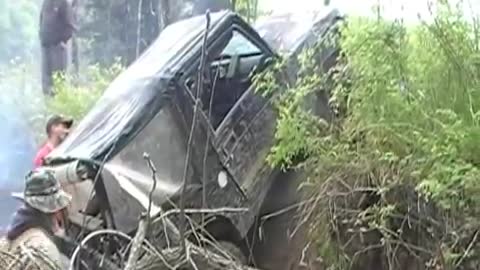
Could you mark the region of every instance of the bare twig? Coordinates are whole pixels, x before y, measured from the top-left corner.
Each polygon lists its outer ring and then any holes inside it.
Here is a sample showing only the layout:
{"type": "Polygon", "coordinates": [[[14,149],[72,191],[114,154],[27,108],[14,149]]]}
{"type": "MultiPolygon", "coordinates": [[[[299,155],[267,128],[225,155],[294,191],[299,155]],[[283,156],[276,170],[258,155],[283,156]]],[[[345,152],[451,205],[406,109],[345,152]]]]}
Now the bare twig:
{"type": "Polygon", "coordinates": [[[460,259],[459,260],[455,265],[455,269],[459,269],[458,268],[463,262],[473,248],[477,242],[480,232],[480,230],[477,230],[469,244],[467,248],[460,259]]]}
{"type": "Polygon", "coordinates": [[[193,137],[194,131],[196,126],[198,110],[198,107],[200,103],[201,92],[203,87],[203,83],[204,71],[206,59],[206,49],[208,36],[210,25],[210,14],[207,10],[206,17],[206,27],[202,47],[202,51],[199,69],[198,72],[197,90],[195,94],[195,102],[191,128],[190,131],[187,147],[187,152],[185,160],[181,194],[180,203],[181,216],[180,217],[180,237],[182,241],[182,246],[186,254],[185,238],[184,236],[185,230],[185,215],[184,211],[185,207],[185,200],[187,181],[188,170],[190,159],[193,137]]]}
{"type": "MultiPolygon", "coordinates": [[[[219,255],[209,250],[203,249],[190,243],[186,244],[189,259],[184,260],[180,258],[185,258],[185,254],[182,250],[182,248],[176,248],[162,251],[166,254],[165,259],[172,265],[177,265],[178,268],[185,269],[203,269],[218,270],[222,269],[229,270],[258,270],[244,265],[243,265],[219,255]],[[176,264],[179,260],[179,257],[183,264],[176,264]],[[188,262],[190,267],[184,264],[188,262]]],[[[138,265],[137,269],[148,270],[166,270],[171,268],[166,267],[163,262],[158,258],[152,257],[147,260],[143,261],[141,265],[138,265]]]]}
{"type": "MultiPolygon", "coordinates": [[[[13,250],[0,250],[0,264],[2,265],[2,269],[20,269],[43,270],[59,270],[60,268],[57,262],[52,261],[52,259],[42,250],[32,246],[20,245],[17,249],[13,250]]],[[[2,249],[4,248],[2,245],[2,249]]]]}
{"type": "MultiPolygon", "coordinates": [[[[210,214],[229,213],[234,213],[247,212],[249,208],[237,208],[221,207],[223,208],[205,209],[185,209],[184,208],[183,213],[188,214],[210,214]]],[[[162,218],[172,214],[177,214],[183,212],[179,209],[174,209],[170,210],[165,212],[165,213],[158,217],[158,218],[162,218]]]]}
{"type": "Polygon", "coordinates": [[[152,174],[152,178],[153,182],[152,187],[149,194],[149,202],[147,210],[146,223],[147,228],[146,229],[148,233],[151,223],[151,210],[153,202],[153,194],[155,191],[157,186],[156,169],[148,153],[144,153],[143,157],[147,162],[152,174]]]}
{"type": "MultiPolygon", "coordinates": [[[[207,132],[207,138],[205,143],[205,147],[202,168],[202,174],[203,172],[202,179],[202,208],[206,208],[207,207],[206,190],[206,174],[207,160],[210,143],[210,132],[207,132]]],[[[208,113],[208,120],[211,121],[212,119],[212,114],[213,102],[216,88],[216,84],[220,73],[220,69],[217,69],[214,80],[212,84],[209,102],[208,113]]],[[[202,226],[204,226],[205,220],[204,216],[202,216],[202,226]]]]}
{"type": "Polygon", "coordinates": [[[156,173],[156,169],[148,153],[144,153],[143,156],[147,162],[152,174],[152,179],[153,183],[149,195],[149,200],[148,204],[147,213],[141,217],[137,231],[135,236],[133,240],[132,247],[125,270],[133,270],[140,256],[141,247],[143,243],[151,225],[151,210],[153,202],[153,194],[156,189],[157,183],[156,173]]]}
{"type": "Polygon", "coordinates": [[[145,216],[141,218],[137,232],[133,240],[131,252],[126,265],[125,270],[134,270],[138,260],[142,246],[143,241],[145,240],[145,236],[148,229],[148,215],[145,219],[145,216]]]}

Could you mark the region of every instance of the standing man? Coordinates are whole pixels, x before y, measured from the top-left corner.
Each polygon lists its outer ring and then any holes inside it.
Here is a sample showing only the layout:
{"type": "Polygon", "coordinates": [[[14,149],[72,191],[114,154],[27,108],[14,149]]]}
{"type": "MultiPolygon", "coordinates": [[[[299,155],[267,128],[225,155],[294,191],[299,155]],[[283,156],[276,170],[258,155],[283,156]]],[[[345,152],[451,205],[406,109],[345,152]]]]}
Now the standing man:
{"type": "Polygon", "coordinates": [[[44,0],[41,10],[40,17],[40,29],[39,33],[41,45],[42,65],[42,88],[45,95],[51,96],[54,94],[52,89],[53,85],[53,76],[57,73],[63,73],[67,70],[68,54],[68,49],[67,44],[76,29],[73,18],[74,18],[73,9],[69,0],[44,0]]]}
{"type": "Polygon", "coordinates": [[[20,258],[11,269],[22,269],[26,270],[35,269],[49,270],[64,269],[68,265],[68,261],[61,254],[57,245],[56,237],[62,237],[66,227],[67,217],[67,208],[71,202],[71,196],[63,191],[53,173],[46,170],[40,170],[29,173],[26,178],[25,187],[23,194],[14,194],[14,196],[23,202],[23,206],[17,210],[11,223],[8,229],[6,239],[2,239],[0,246],[0,250],[10,252],[20,258]]]}
{"type": "Polygon", "coordinates": [[[73,124],[73,120],[59,115],[54,115],[47,121],[46,130],[47,135],[47,139],[46,143],[42,146],[36,155],[34,161],[34,169],[44,165],[44,161],[45,157],[64,141],[66,137],[69,133],[70,129],[73,124]]]}

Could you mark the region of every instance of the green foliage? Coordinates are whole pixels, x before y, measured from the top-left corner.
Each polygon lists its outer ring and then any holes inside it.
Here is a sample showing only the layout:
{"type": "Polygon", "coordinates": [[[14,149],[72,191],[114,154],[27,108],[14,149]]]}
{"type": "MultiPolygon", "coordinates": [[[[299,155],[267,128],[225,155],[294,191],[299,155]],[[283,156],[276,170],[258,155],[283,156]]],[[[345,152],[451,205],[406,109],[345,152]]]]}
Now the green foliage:
{"type": "Polygon", "coordinates": [[[58,94],[53,98],[44,98],[41,88],[41,83],[32,74],[39,72],[34,65],[18,62],[13,62],[0,70],[0,106],[5,105],[8,107],[15,108],[21,116],[29,130],[34,136],[37,143],[41,142],[45,137],[45,123],[50,114],[55,113],[59,113],[70,116],[78,120],[82,118],[95,103],[111,81],[123,68],[118,62],[110,67],[103,67],[98,65],[94,65],[87,68],[83,74],[82,78],[74,80],[68,77],[63,79],[56,78],[56,85],[55,89],[58,94]]]}
{"type": "Polygon", "coordinates": [[[248,22],[252,22],[256,20],[260,14],[259,13],[259,0],[236,0],[235,2],[236,6],[235,7],[235,11],[242,15],[248,22]]]}
{"type": "Polygon", "coordinates": [[[348,88],[341,87],[335,91],[335,97],[349,114],[345,121],[342,134],[347,141],[361,132],[363,138],[361,148],[354,149],[366,154],[377,153],[383,155],[387,153],[398,162],[402,161],[412,163],[412,178],[417,180],[419,190],[448,209],[459,211],[477,211],[477,205],[470,202],[478,201],[480,194],[473,180],[479,176],[477,168],[478,163],[471,151],[478,148],[472,138],[478,138],[479,132],[476,108],[480,105],[480,97],[477,90],[479,86],[477,67],[470,60],[478,57],[478,53],[471,35],[473,29],[457,15],[450,13],[442,13],[433,25],[425,25],[408,29],[397,23],[362,20],[352,20],[345,28],[342,47],[352,75],[352,87],[348,88]]]}
{"type": "MultiPolygon", "coordinates": [[[[304,53],[300,60],[301,67],[295,84],[280,82],[282,68],[277,68],[259,76],[257,83],[261,89],[272,89],[279,97],[278,102],[277,145],[273,148],[269,161],[274,165],[291,166],[300,165],[294,157],[306,152],[309,157],[301,164],[309,170],[313,196],[319,196],[317,207],[338,209],[333,212],[324,211],[317,218],[328,219],[338,234],[343,253],[354,270],[357,261],[365,261],[369,256],[368,250],[382,249],[384,261],[392,269],[402,269],[401,253],[418,246],[432,252],[428,255],[414,251],[420,263],[465,269],[478,264],[478,253],[468,253],[469,242],[473,237],[471,228],[479,225],[480,189],[476,182],[480,179],[479,117],[480,99],[479,61],[480,57],[478,27],[465,19],[460,11],[441,2],[433,22],[408,27],[399,22],[379,19],[351,18],[342,26],[342,34],[339,42],[342,52],[337,73],[333,77],[335,84],[330,93],[332,106],[341,115],[328,128],[305,108],[311,91],[323,89],[327,82],[325,74],[313,68],[319,64],[304,60],[314,59],[311,51],[304,53]],[[405,218],[417,224],[406,228],[402,225],[405,218]],[[359,234],[366,238],[357,244],[352,244],[359,234]],[[365,197],[370,198],[365,206],[360,207],[365,197]],[[341,240],[346,234],[353,237],[341,240]],[[412,208],[419,212],[412,214],[412,208]]],[[[324,224],[316,229],[327,230],[324,224]]],[[[322,251],[332,248],[323,246],[322,251]]]]}
{"type": "Polygon", "coordinates": [[[296,76],[299,78],[292,83],[288,81],[289,76],[284,70],[288,63],[279,59],[270,67],[268,72],[263,72],[254,78],[257,87],[257,91],[265,96],[274,96],[275,105],[278,109],[277,128],[275,136],[277,143],[273,148],[268,160],[273,166],[280,166],[284,168],[288,167],[297,161],[297,159],[305,156],[311,153],[318,139],[320,130],[326,127],[326,123],[323,120],[314,118],[308,110],[305,110],[303,103],[318,87],[323,81],[322,73],[318,69],[319,67],[314,56],[318,50],[313,49],[307,51],[300,56],[300,68],[296,76]]]}
{"type": "Polygon", "coordinates": [[[117,63],[108,68],[102,68],[98,65],[94,65],[87,68],[85,72],[88,81],[77,85],[73,84],[71,79],[56,76],[55,80],[55,94],[54,98],[47,99],[47,105],[49,113],[58,113],[70,116],[79,121],[91,108],[96,102],[110,83],[124,68],[117,62],[117,63]]]}

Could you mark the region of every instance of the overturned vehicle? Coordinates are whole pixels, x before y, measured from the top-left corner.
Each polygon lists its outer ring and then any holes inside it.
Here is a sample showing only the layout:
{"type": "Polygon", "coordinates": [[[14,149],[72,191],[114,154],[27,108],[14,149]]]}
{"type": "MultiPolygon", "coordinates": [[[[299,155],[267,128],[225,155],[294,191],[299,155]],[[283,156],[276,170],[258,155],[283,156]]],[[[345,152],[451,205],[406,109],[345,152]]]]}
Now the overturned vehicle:
{"type": "MultiPolygon", "coordinates": [[[[293,236],[289,233],[296,224],[294,211],[290,211],[300,198],[295,172],[284,172],[267,164],[266,158],[274,142],[276,115],[271,99],[257,94],[251,77],[267,68],[275,57],[288,57],[293,59],[305,48],[313,46],[330,32],[342,18],[337,10],[320,13],[312,13],[310,17],[289,15],[266,18],[253,27],[234,13],[225,11],[192,18],[168,26],[146,52],[113,82],[95,106],[61,145],[48,156],[46,166],[54,170],[67,191],[73,194],[74,200],[70,210],[71,234],[80,238],[91,232],[103,229],[114,229],[132,237],[137,231],[140,217],[149,209],[151,225],[146,239],[159,249],[166,245],[163,227],[155,224],[159,216],[169,211],[173,214],[169,217],[176,228],[186,228],[185,237],[193,242],[199,242],[196,233],[228,245],[238,260],[262,269],[297,269],[305,250],[304,232],[293,236]],[[180,212],[187,213],[184,219],[180,212]],[[185,211],[171,211],[180,208],[185,211]]],[[[334,64],[338,50],[329,47],[320,56],[327,67],[334,64]]],[[[328,98],[318,96],[315,103],[323,117],[329,117],[328,98]]],[[[295,65],[292,60],[291,74],[295,74],[295,65]]]]}

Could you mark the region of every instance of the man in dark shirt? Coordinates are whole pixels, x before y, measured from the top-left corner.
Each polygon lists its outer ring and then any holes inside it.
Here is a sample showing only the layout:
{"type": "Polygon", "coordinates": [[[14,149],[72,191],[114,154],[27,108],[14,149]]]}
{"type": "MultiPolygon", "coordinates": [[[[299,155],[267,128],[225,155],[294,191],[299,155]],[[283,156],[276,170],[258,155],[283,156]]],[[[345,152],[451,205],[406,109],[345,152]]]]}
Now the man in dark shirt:
{"type": "Polygon", "coordinates": [[[40,15],[40,30],[39,32],[41,45],[42,63],[42,87],[45,95],[53,95],[52,87],[53,85],[53,75],[56,73],[66,72],[68,55],[67,43],[71,38],[76,28],[73,19],[73,12],[71,3],[67,0],[44,0],[40,15]]]}

